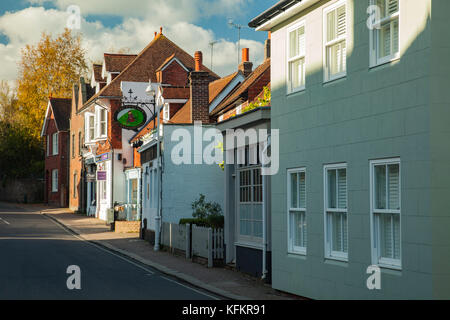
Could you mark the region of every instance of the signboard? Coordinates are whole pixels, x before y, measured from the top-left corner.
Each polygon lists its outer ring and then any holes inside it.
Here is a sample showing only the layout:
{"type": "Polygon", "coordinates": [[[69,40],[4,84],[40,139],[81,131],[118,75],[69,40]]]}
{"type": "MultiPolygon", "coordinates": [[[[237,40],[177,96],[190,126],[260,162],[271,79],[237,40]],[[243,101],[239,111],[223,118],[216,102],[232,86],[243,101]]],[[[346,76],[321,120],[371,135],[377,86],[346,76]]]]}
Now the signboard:
{"type": "Polygon", "coordinates": [[[137,129],[141,127],[146,123],[147,119],[147,115],[145,111],[141,108],[137,106],[127,105],[129,106],[124,106],[118,110],[116,112],[114,116],[115,121],[123,128],[132,130],[137,129]]]}
{"type": "Polygon", "coordinates": [[[107,179],[107,172],[105,171],[97,171],[97,181],[106,181],[107,179]]]}
{"type": "Polygon", "coordinates": [[[86,173],[86,182],[95,182],[96,180],[96,174],[94,173],[86,173]]]}

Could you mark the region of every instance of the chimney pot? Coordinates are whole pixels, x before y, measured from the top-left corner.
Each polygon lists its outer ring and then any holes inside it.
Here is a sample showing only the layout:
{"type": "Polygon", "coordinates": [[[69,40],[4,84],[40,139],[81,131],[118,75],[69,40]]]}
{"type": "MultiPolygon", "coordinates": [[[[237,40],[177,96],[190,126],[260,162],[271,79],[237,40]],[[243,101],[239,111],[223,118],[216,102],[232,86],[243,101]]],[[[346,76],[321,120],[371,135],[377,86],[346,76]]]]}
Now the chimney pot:
{"type": "Polygon", "coordinates": [[[156,39],[157,33],[156,31],[154,34],[156,39]]]}
{"type": "Polygon", "coordinates": [[[249,62],[249,48],[243,48],[242,51],[242,62],[249,62]]]}
{"type": "Polygon", "coordinates": [[[203,62],[202,59],[202,52],[200,51],[196,51],[194,56],[195,60],[195,71],[201,71],[201,67],[203,62]]]}
{"type": "Polygon", "coordinates": [[[160,32],[162,35],[163,29],[163,27],[160,27],[160,32]]]}

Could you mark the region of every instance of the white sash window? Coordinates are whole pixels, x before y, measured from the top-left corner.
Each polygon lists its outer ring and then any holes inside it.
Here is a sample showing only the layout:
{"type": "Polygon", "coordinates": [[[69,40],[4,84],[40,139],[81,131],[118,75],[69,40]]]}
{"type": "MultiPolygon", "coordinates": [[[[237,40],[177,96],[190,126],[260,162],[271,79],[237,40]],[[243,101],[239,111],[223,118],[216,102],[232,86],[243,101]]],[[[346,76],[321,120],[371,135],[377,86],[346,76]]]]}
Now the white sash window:
{"type": "Polygon", "coordinates": [[[306,207],[306,173],[305,169],[294,169],[288,171],[288,252],[296,254],[301,254],[306,255],[307,247],[307,230],[306,207]]]}
{"type": "Polygon", "coordinates": [[[373,245],[372,252],[374,263],[385,267],[401,269],[401,182],[400,159],[390,159],[392,160],[371,161],[371,197],[372,241],[373,245]]]}
{"type": "Polygon", "coordinates": [[[399,0],[371,0],[371,4],[378,7],[378,11],[373,28],[370,32],[371,60],[371,66],[375,66],[393,61],[400,57],[400,53],[399,36],[400,32],[399,23],[400,14],[399,7],[399,0]]]}
{"type": "Polygon", "coordinates": [[[305,89],[305,78],[306,74],[305,69],[306,43],[305,30],[305,26],[304,22],[302,22],[288,29],[288,93],[291,93],[305,89]]]}
{"type": "Polygon", "coordinates": [[[325,166],[324,176],[325,221],[325,252],[326,258],[333,259],[344,260],[348,260],[348,229],[347,216],[348,210],[347,171],[346,165],[335,165],[325,166]]]}
{"type": "Polygon", "coordinates": [[[346,76],[347,44],[347,24],[346,1],[339,1],[339,2],[326,9],[324,12],[324,37],[325,45],[324,43],[325,53],[324,55],[325,63],[324,69],[326,74],[324,75],[325,81],[331,81],[346,76]]]}

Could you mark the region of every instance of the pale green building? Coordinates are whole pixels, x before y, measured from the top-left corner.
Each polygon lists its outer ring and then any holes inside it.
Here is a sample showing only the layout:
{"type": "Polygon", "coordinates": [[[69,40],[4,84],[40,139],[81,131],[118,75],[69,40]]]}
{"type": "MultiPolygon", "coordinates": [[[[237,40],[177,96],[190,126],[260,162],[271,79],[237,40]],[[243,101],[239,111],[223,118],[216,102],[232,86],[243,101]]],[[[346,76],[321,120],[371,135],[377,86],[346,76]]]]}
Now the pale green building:
{"type": "Polygon", "coordinates": [[[260,31],[271,31],[272,129],[280,129],[280,172],[272,178],[271,244],[272,248],[272,285],[276,289],[316,299],[450,299],[450,29],[447,16],[450,11],[450,0],[287,0],[281,1],[252,20],[249,25],[260,31]],[[367,284],[369,266],[380,267],[381,289],[370,290],[367,284]]]}

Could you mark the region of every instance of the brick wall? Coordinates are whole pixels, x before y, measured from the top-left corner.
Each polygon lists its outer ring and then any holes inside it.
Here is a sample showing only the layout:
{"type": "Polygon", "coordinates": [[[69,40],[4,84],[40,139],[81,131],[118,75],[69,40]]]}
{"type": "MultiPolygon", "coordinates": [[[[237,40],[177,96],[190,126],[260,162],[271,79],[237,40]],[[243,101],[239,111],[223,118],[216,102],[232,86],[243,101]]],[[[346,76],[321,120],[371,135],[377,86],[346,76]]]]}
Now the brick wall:
{"type": "Polygon", "coordinates": [[[209,84],[210,80],[207,72],[196,71],[191,73],[190,78],[191,87],[191,91],[192,121],[200,121],[203,123],[210,123],[209,112],[209,84]]]}
{"type": "Polygon", "coordinates": [[[45,139],[50,139],[50,152],[48,157],[46,152],[45,155],[45,177],[46,181],[45,186],[45,194],[44,198],[46,203],[53,206],[64,207],[68,206],[68,176],[69,157],[68,159],[69,151],[69,145],[68,141],[69,137],[68,132],[59,132],[58,139],[58,154],[53,156],[52,143],[52,135],[58,131],[56,125],[53,114],[50,109],[46,131],[44,134],[45,139]],[[52,170],[58,170],[58,192],[52,192],[52,170]]]}
{"type": "Polygon", "coordinates": [[[72,136],[75,135],[75,153],[72,157],[72,146],[70,146],[70,170],[68,179],[70,187],[69,190],[69,208],[74,211],[83,211],[84,207],[83,198],[83,186],[82,182],[83,168],[83,160],[78,150],[79,142],[79,134],[81,131],[81,139],[83,143],[85,134],[84,125],[84,115],[77,115],[77,109],[81,108],[83,104],[83,97],[80,85],[76,86],[73,95],[78,95],[78,99],[72,99],[72,105],[70,125],[70,138],[72,144],[72,136]],[[78,100],[78,106],[75,104],[78,100]]]}
{"type": "Polygon", "coordinates": [[[188,73],[178,62],[174,61],[162,71],[158,72],[158,81],[165,84],[169,84],[173,86],[186,86],[188,82],[188,73]]]}

